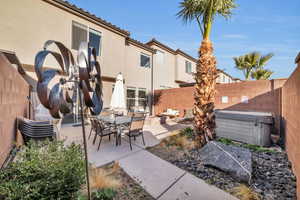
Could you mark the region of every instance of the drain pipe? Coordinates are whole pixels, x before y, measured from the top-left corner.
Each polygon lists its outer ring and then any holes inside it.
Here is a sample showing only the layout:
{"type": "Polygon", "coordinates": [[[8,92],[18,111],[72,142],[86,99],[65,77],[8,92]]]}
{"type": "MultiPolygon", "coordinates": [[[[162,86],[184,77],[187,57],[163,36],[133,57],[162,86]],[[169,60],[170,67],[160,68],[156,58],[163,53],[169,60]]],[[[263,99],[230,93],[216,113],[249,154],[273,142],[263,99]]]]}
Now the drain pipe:
{"type": "Polygon", "coordinates": [[[154,85],[153,81],[154,77],[154,53],[156,53],[156,51],[152,53],[151,58],[152,62],[151,63],[151,104],[150,115],[151,117],[154,113],[154,85]]]}

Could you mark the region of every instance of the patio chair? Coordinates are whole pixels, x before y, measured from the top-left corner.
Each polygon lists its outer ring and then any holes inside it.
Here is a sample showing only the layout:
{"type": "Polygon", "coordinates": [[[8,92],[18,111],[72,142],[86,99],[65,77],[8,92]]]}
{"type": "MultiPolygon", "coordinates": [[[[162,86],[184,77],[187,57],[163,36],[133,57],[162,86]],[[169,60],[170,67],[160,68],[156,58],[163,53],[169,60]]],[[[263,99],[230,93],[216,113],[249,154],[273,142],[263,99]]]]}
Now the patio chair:
{"type": "Polygon", "coordinates": [[[96,133],[94,137],[93,143],[94,145],[97,137],[98,135],[100,138],[99,145],[98,143],[98,148],[97,150],[99,151],[102,140],[103,137],[108,136],[109,136],[109,142],[111,138],[111,135],[114,135],[116,139],[117,137],[117,130],[110,127],[105,126],[104,123],[98,120],[95,121],[96,129],[96,133]]]}
{"type": "Polygon", "coordinates": [[[135,141],[137,136],[142,136],[142,140],[144,145],[145,145],[144,135],[143,133],[143,129],[145,118],[145,113],[134,113],[132,117],[130,125],[129,124],[129,129],[125,133],[129,138],[130,148],[132,151],[132,147],[131,138],[133,137],[135,141]]]}
{"type": "Polygon", "coordinates": [[[94,118],[90,118],[91,126],[91,128],[88,139],[90,139],[92,132],[95,132],[95,135],[97,130],[97,125],[96,120],[98,120],[94,118]]]}

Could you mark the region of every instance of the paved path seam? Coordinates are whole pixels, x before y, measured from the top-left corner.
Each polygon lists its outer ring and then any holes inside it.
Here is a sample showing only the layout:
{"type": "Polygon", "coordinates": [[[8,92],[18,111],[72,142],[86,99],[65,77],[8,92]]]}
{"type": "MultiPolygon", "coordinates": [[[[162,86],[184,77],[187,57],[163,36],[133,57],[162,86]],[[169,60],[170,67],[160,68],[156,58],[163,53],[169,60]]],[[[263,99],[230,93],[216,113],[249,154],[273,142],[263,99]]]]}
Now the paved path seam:
{"type": "Polygon", "coordinates": [[[187,172],[185,172],[176,180],[168,187],[156,198],[157,200],[162,196],[170,189],[184,176],[185,176],[187,172]]]}

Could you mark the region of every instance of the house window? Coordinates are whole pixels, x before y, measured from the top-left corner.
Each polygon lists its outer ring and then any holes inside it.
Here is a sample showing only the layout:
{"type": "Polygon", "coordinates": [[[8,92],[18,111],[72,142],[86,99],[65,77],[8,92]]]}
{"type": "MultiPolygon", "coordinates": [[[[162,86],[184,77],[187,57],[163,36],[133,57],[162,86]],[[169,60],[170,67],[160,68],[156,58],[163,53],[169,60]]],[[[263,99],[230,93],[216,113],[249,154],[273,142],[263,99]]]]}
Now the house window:
{"type": "Polygon", "coordinates": [[[138,105],[139,107],[144,109],[145,111],[147,104],[147,100],[146,89],[142,88],[139,88],[138,91],[138,105]]]}
{"type": "Polygon", "coordinates": [[[186,73],[192,73],[192,63],[188,61],[185,61],[185,67],[186,71],[185,69],[186,73]]]}
{"type": "Polygon", "coordinates": [[[226,76],[224,74],[223,77],[222,83],[226,83],[226,76]]]}
{"type": "Polygon", "coordinates": [[[135,107],[136,93],[136,88],[128,87],[127,90],[127,109],[129,110],[134,107],[135,107]]]}
{"type": "Polygon", "coordinates": [[[156,55],[156,62],[159,64],[164,64],[164,52],[157,50],[156,55]]]}
{"type": "Polygon", "coordinates": [[[127,109],[130,110],[134,110],[137,105],[140,110],[141,108],[145,110],[147,106],[147,100],[146,89],[144,88],[140,88],[128,87],[127,90],[127,109]]]}
{"type": "Polygon", "coordinates": [[[79,23],[73,21],[72,26],[72,49],[78,50],[81,43],[82,42],[89,42],[90,46],[95,48],[97,57],[98,56],[101,55],[101,42],[102,38],[101,36],[101,32],[97,31],[79,23]]]}
{"type": "Polygon", "coordinates": [[[95,30],[91,29],[89,29],[89,40],[90,46],[95,48],[96,52],[96,54],[98,57],[101,53],[101,33],[95,30]]]}
{"type": "Polygon", "coordinates": [[[141,67],[150,68],[150,56],[143,54],[141,54],[140,57],[140,65],[141,67]]]}
{"type": "Polygon", "coordinates": [[[87,31],[88,30],[87,26],[80,24],[76,22],[73,22],[72,25],[72,49],[78,50],[79,48],[80,43],[84,41],[87,41],[88,38],[87,31]]]}

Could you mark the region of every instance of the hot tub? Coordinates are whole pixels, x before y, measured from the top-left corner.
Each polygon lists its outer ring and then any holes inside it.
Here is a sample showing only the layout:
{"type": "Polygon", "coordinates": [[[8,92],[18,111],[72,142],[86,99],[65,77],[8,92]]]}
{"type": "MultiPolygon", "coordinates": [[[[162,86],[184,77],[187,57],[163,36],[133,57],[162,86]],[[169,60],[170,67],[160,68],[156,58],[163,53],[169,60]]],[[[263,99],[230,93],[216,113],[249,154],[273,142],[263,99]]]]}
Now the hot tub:
{"type": "Polygon", "coordinates": [[[270,137],[271,128],[273,125],[273,117],[271,113],[257,112],[232,111],[225,110],[215,110],[216,119],[216,123],[217,127],[216,130],[216,134],[218,137],[222,137],[245,143],[263,146],[269,146],[271,142],[270,137]]]}

